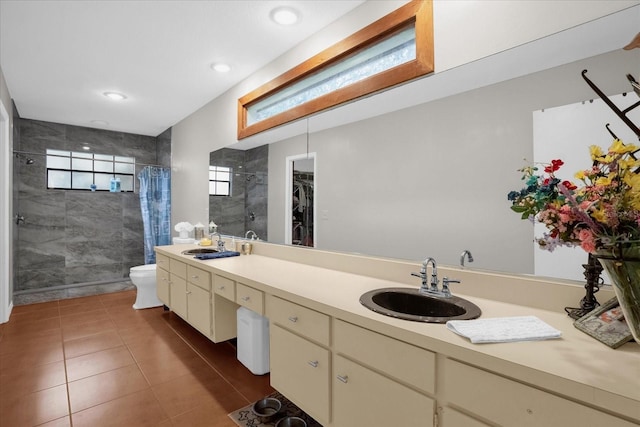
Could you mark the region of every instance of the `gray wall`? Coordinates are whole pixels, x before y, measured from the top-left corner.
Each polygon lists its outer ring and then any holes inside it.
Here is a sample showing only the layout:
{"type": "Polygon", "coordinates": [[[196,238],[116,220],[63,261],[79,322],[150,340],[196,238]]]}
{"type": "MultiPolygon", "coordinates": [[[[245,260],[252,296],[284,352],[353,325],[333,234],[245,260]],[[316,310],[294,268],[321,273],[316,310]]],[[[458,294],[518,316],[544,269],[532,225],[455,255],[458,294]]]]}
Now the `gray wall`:
{"type": "Polygon", "coordinates": [[[46,163],[44,155],[47,148],[81,152],[83,143],[88,143],[94,153],[133,156],[136,160],[136,175],[145,164],[169,163],[170,155],[170,132],[165,132],[157,138],[32,120],[19,119],[19,150],[37,155],[21,155],[14,158],[14,181],[17,192],[17,203],[14,210],[25,217],[26,222],[18,227],[18,244],[15,253],[17,275],[13,291],[20,291],[83,283],[117,281],[128,276],[129,267],[144,264],[143,231],[138,192],[138,179],[134,180],[137,190],[133,193],[117,193],[70,190],[47,190],[46,185],[46,163]],[[31,165],[26,164],[25,157],[32,157],[35,162],[31,165]]]}

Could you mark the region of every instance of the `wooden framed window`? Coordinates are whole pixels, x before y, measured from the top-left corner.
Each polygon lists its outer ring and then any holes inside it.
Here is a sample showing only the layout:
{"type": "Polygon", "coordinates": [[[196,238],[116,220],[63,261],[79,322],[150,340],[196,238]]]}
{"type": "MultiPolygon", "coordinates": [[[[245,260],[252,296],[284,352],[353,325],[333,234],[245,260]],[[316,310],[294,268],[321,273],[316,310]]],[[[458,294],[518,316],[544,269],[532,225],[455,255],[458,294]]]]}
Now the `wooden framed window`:
{"type": "Polygon", "coordinates": [[[430,73],[434,71],[432,0],[414,0],[269,82],[238,99],[238,140],[266,130],[368,95],[430,73]]]}

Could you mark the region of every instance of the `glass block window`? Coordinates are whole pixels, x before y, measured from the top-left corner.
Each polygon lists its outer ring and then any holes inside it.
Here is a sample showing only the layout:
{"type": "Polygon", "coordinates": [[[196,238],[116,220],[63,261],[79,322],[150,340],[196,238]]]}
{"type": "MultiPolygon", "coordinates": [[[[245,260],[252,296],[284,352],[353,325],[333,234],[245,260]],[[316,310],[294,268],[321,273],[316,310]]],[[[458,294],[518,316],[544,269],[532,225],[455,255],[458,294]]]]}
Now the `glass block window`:
{"type": "Polygon", "coordinates": [[[253,104],[247,108],[247,125],[251,125],[274,116],[340,89],[359,82],[367,78],[416,59],[415,22],[407,27],[362,50],[315,73],[288,87],[253,104]]]}
{"type": "Polygon", "coordinates": [[[238,100],[238,139],[242,139],[275,127],[361,98],[428,74],[434,72],[433,22],[432,0],[413,0],[382,18],[245,95],[238,100]]]}
{"type": "Polygon", "coordinates": [[[216,196],[231,196],[231,181],[232,171],[230,167],[214,166],[209,166],[209,194],[216,196]]]}
{"type": "Polygon", "coordinates": [[[81,152],[75,152],[47,149],[46,153],[47,181],[47,188],[52,189],[81,190],[91,190],[92,185],[96,185],[96,191],[109,191],[111,178],[119,178],[121,183],[121,190],[125,192],[134,192],[135,158],[129,157],[81,152]]]}

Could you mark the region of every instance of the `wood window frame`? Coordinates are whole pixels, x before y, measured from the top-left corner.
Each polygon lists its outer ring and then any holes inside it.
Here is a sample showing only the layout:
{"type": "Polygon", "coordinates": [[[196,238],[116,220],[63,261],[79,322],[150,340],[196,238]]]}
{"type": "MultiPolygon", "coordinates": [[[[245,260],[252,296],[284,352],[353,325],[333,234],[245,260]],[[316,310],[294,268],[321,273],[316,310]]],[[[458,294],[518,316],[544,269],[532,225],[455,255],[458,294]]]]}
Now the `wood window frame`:
{"type": "Polygon", "coordinates": [[[238,140],[242,139],[281,125],[391,87],[430,73],[434,72],[433,19],[432,0],[414,0],[403,6],[293,68],[276,78],[238,99],[238,140]],[[253,124],[247,125],[247,109],[253,104],[348,56],[365,49],[392,33],[415,22],[416,36],[416,59],[410,61],[369,77],[361,81],[311,100],[303,104],[253,124]]]}

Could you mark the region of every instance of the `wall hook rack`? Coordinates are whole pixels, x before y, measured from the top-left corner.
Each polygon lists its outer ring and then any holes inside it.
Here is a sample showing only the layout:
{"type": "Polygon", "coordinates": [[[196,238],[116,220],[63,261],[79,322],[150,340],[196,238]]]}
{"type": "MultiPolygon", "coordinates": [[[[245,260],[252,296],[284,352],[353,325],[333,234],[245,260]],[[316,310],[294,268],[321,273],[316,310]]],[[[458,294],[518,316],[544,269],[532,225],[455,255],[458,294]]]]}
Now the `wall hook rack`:
{"type": "Polygon", "coordinates": [[[624,110],[620,110],[598,87],[586,76],[587,71],[586,69],[581,72],[583,78],[587,83],[600,97],[618,116],[638,137],[640,140],[640,129],[627,117],[627,113],[631,111],[640,105],[640,101],[637,102],[624,110]]]}

